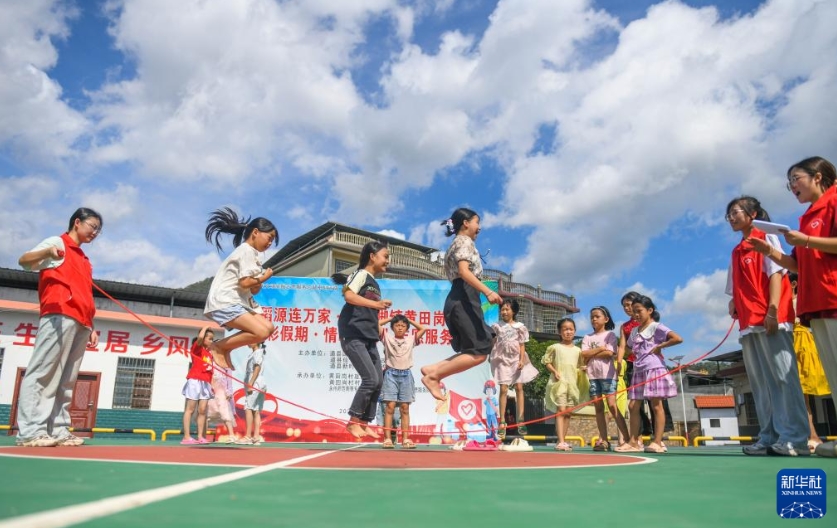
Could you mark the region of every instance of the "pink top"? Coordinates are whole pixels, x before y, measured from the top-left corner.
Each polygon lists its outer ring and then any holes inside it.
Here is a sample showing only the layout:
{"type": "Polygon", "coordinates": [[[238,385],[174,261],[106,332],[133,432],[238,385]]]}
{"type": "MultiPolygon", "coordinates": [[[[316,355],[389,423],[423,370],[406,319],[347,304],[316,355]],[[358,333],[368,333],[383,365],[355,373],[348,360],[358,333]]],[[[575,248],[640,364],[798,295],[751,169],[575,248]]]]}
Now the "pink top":
{"type": "Polygon", "coordinates": [[[615,353],[617,349],[617,336],[611,331],[606,330],[599,333],[587,335],[583,338],[581,348],[582,352],[604,346],[614,352],[614,356],[608,359],[600,358],[592,358],[587,363],[587,373],[588,379],[615,379],[617,375],[615,365],[615,353]]]}

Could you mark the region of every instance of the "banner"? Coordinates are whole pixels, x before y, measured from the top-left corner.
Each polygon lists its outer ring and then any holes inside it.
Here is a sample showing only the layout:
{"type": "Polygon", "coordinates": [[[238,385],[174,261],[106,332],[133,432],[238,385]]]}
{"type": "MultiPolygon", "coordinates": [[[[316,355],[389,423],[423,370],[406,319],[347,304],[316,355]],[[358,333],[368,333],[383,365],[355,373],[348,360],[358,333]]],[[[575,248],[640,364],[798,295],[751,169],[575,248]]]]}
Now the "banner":
{"type": "MultiPolygon", "coordinates": [[[[267,342],[263,370],[269,402],[262,414],[262,434],[273,440],[322,441],[346,441],[355,440],[345,431],[348,409],[361,379],[341,349],[337,329],[337,319],[344,304],[342,286],[334,284],[329,278],[307,278],[273,277],[265,283],[256,299],[277,329],[267,342]]],[[[448,280],[394,280],[380,279],[383,298],[393,301],[391,308],[380,312],[380,320],[401,313],[427,329],[420,345],[415,347],[413,373],[416,383],[416,400],[410,407],[411,430],[416,442],[451,443],[464,434],[478,439],[485,436],[486,382],[491,377],[488,363],[444,380],[447,401],[436,401],[421,383],[420,367],[451,356],[453,352],[443,314],[444,302],[450,288],[448,280]]],[[[249,350],[239,349],[232,353],[236,379],[244,380],[249,350]]],[[[483,308],[488,324],[498,321],[499,308],[483,299],[483,308]]],[[[243,391],[236,392],[236,407],[239,421],[243,422],[243,391]]],[[[383,360],[383,344],[377,345],[383,360]]],[[[495,290],[497,283],[487,283],[495,290]]]]}

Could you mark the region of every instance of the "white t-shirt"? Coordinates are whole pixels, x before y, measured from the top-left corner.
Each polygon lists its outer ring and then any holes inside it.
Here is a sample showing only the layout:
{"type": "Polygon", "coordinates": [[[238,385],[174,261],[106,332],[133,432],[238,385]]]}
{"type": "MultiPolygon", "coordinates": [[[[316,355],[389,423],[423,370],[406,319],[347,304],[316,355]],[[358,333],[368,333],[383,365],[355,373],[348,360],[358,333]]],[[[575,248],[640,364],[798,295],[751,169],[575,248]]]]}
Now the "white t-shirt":
{"type": "MultiPolygon", "coordinates": [[[[54,259],[51,257],[47,257],[42,260],[30,266],[22,266],[28,271],[39,271],[45,269],[55,268],[59,266],[64,262],[64,258],[54,259]]],[[[51,247],[55,247],[62,251],[66,251],[63,239],[59,236],[53,236],[47,238],[29,251],[31,252],[36,251],[51,247]]]]}
{"type": "Polygon", "coordinates": [[[248,357],[246,365],[246,378],[244,381],[249,384],[253,373],[257,365],[262,367],[254,383],[252,384],[254,388],[263,391],[266,389],[263,372],[264,350],[260,347],[252,351],[248,357]]]}
{"type": "Polygon", "coordinates": [[[206,301],[204,313],[208,313],[232,306],[238,305],[253,313],[259,308],[248,288],[240,288],[238,284],[240,279],[248,277],[254,278],[264,272],[259,258],[258,251],[247,243],[242,243],[232,252],[222,264],[212,282],[206,301]]]}

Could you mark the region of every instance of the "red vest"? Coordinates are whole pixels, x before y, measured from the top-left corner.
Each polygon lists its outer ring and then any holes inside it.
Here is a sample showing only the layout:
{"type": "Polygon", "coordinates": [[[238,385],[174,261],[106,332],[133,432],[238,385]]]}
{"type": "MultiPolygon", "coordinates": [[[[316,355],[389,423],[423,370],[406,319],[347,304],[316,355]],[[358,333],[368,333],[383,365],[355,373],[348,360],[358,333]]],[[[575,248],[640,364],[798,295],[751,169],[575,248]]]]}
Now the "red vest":
{"type": "Polygon", "coordinates": [[[80,247],[66,233],[61,235],[65,248],[64,260],[58,267],[40,270],[39,275],[40,316],[59,314],[72,318],[88,328],[93,328],[93,319],[96,311],[92,291],[92,267],[88,259],[80,247]]]}
{"type": "MultiPolygon", "coordinates": [[[[815,249],[808,249],[803,246],[797,246],[794,250],[794,255],[797,261],[799,278],[797,289],[797,310],[800,316],[820,312],[837,310],[837,254],[826,253],[815,249]]],[[[837,192],[832,185],[800,218],[799,231],[812,237],[822,237],[831,238],[837,236],[835,227],[837,203],[837,192]]]]}
{"type": "MultiPolygon", "coordinates": [[[[769,303],[769,278],[764,269],[764,256],[755,251],[752,244],[743,239],[733,250],[732,257],[733,301],[738,317],[740,330],[753,326],[764,326],[764,321],[769,303]]],[[[787,275],[783,273],[781,294],[777,308],[777,317],[778,323],[793,323],[794,317],[791,285],[787,275]]],[[[765,240],[765,233],[757,229],[753,228],[749,237],[765,240]]]]}

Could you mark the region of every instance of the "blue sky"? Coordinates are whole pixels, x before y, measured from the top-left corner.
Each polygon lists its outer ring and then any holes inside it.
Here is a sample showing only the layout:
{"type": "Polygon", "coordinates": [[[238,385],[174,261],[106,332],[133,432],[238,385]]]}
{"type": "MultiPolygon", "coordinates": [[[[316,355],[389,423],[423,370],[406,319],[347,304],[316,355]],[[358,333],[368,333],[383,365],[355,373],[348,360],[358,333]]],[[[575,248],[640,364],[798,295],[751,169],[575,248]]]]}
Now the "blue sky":
{"type": "MultiPolygon", "coordinates": [[[[590,306],[605,304],[622,320],[619,299],[630,288],[650,294],[660,306],[664,321],[687,340],[676,353],[694,357],[718,343],[729,326],[724,289],[726,264],[736,239],[722,218],[726,202],[743,192],[759,197],[775,220],[794,225],[802,209],[783,187],[787,166],[812,154],[834,159],[837,142],[837,69],[822,57],[837,57],[837,3],[821,0],[651,2],[629,1],[326,0],[213,2],[155,0],[95,2],[31,1],[0,4],[0,251],[0,267],[16,267],[17,257],[44,237],[60,232],[77,205],[97,207],[105,216],[105,232],[88,250],[99,278],[180,287],[212,275],[222,258],[202,238],[208,212],[225,205],[275,221],[285,242],[330,219],[444,249],[447,242],[437,224],[462,204],[481,212],[484,227],[477,244],[492,267],[514,272],[516,279],[576,295],[582,312],[577,319],[582,332],[590,306]]],[[[738,348],[732,338],[721,350],[738,348]]]]}

